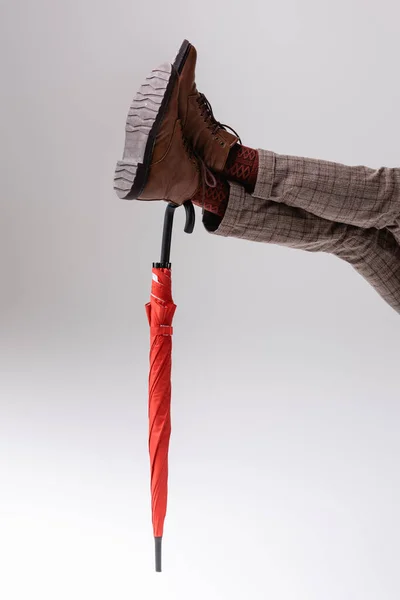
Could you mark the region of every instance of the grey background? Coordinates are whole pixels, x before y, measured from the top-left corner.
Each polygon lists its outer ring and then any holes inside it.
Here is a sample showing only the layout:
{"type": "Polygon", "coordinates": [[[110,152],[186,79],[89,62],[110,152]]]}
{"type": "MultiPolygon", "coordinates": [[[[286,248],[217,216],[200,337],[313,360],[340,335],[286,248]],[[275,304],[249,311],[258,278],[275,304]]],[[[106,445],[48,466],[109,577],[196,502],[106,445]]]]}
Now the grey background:
{"type": "Polygon", "coordinates": [[[173,432],[170,457],[170,499],[165,531],[163,576],[154,575],[147,445],[148,327],[144,310],[151,283],[151,262],[158,259],[164,205],[118,201],[112,190],[113,170],[123,148],[125,116],[134,93],[151,68],[173,58],[185,36],[199,48],[198,86],[211,100],[216,116],[239,131],[245,144],[281,152],[369,166],[399,166],[399,4],[394,0],[215,1],[185,2],[1,0],[1,223],[0,596],[5,600],[111,598],[217,599],[240,598],[287,600],[395,600],[400,596],[399,563],[399,317],[352,268],[332,257],[211,236],[199,222],[191,238],[183,233],[183,214],[177,214],[173,244],[174,298],[178,306],[175,321],[173,383],[173,432]]]}

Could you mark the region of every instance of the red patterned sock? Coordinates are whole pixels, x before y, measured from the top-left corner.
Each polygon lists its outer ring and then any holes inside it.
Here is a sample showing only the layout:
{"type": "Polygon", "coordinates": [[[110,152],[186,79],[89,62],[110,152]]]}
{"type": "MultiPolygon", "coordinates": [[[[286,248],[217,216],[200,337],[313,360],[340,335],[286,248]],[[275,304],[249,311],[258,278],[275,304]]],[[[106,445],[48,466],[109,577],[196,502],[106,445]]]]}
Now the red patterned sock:
{"type": "Polygon", "coordinates": [[[223,174],[224,174],[226,178],[237,182],[243,185],[249,192],[253,192],[256,184],[258,171],[259,157],[257,150],[239,144],[235,144],[230,151],[223,174]]]}
{"type": "MultiPolygon", "coordinates": [[[[224,216],[229,197],[229,185],[225,178],[218,174],[214,174],[216,182],[215,188],[206,184],[204,185],[204,209],[222,218],[224,216]]],[[[191,199],[194,204],[201,207],[203,206],[203,187],[201,184],[193,198],[191,199]]]]}

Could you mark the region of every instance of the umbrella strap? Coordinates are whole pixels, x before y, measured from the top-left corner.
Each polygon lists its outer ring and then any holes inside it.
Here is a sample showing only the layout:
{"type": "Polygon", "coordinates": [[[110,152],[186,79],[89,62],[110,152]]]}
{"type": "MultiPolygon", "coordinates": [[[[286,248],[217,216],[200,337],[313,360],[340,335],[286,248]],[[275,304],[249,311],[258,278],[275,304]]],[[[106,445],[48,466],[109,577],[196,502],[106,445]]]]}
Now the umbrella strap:
{"type": "Polygon", "coordinates": [[[153,335],[172,335],[173,333],[173,327],[171,326],[161,325],[159,326],[153,326],[150,328],[152,336],[153,335]]]}

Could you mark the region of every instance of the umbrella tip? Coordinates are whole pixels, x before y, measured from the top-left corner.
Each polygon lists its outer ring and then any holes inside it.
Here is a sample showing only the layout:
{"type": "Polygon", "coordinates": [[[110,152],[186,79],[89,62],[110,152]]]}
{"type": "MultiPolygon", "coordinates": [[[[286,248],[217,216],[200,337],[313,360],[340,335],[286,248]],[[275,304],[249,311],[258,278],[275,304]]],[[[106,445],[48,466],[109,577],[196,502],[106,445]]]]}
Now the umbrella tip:
{"type": "Polygon", "coordinates": [[[156,572],[161,572],[161,567],[162,547],[162,537],[155,537],[155,562],[156,572]]]}

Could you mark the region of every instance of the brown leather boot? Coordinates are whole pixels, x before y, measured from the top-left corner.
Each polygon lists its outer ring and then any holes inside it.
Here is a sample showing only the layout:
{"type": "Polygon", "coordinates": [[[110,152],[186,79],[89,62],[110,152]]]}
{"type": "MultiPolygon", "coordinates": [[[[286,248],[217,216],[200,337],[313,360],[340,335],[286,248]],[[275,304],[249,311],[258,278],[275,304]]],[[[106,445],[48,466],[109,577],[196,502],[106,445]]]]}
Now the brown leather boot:
{"type": "Polygon", "coordinates": [[[195,81],[195,72],[197,53],[194,46],[185,40],[182,45],[175,60],[174,65],[180,76],[179,109],[179,115],[182,122],[184,135],[192,145],[196,152],[210,169],[217,172],[222,172],[225,166],[230,149],[240,140],[239,136],[233,131],[234,135],[225,130],[227,126],[220,123],[215,118],[210,104],[204,95],[198,92],[195,81]]]}
{"type": "Polygon", "coordinates": [[[170,64],[164,64],[151,72],[134,99],[127,117],[125,144],[123,159],[117,163],[114,182],[114,189],[119,197],[125,199],[152,200],[165,200],[180,205],[193,196],[200,185],[199,166],[182,134],[182,128],[178,113],[179,79],[176,69],[170,64]]]}

